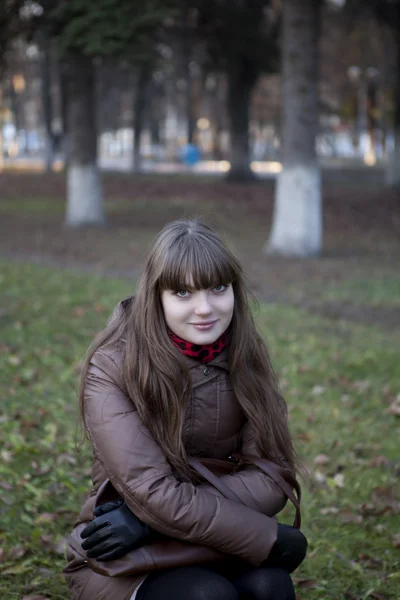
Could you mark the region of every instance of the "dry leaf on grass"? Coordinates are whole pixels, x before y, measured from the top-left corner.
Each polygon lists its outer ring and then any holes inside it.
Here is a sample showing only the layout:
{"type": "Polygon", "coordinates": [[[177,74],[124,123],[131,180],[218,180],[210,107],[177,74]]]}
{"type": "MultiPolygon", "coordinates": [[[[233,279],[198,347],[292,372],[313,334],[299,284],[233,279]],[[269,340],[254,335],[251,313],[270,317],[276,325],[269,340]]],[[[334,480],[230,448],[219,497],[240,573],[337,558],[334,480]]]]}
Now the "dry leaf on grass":
{"type": "Polygon", "coordinates": [[[395,548],[400,548],[400,533],[399,533],[392,535],[392,539],[391,537],[392,542],[392,546],[395,548]]]}
{"type": "Polygon", "coordinates": [[[7,491],[9,491],[13,489],[13,486],[7,482],[5,481],[0,481],[0,487],[7,491]]]}
{"type": "Polygon", "coordinates": [[[376,557],[373,557],[364,553],[359,553],[357,562],[361,562],[366,568],[374,569],[378,568],[383,565],[382,564],[382,560],[376,557]]]}
{"type": "Polygon", "coordinates": [[[46,596],[44,596],[40,594],[32,594],[24,596],[23,596],[21,600],[50,600],[50,598],[46,596]]]}
{"type": "Polygon", "coordinates": [[[52,549],[58,554],[64,556],[68,545],[67,537],[63,537],[58,540],[53,544],[52,549]]]}
{"type": "Polygon", "coordinates": [[[369,461],[369,466],[373,467],[377,467],[377,468],[389,466],[391,462],[387,457],[380,455],[375,457],[369,461]]]}
{"type": "Polygon", "coordinates": [[[35,524],[41,524],[48,523],[52,522],[56,520],[58,515],[55,513],[44,512],[40,514],[39,514],[35,520],[35,524]]]}
{"type": "Polygon", "coordinates": [[[312,589],[317,587],[318,585],[318,581],[313,579],[305,578],[294,578],[295,585],[296,584],[301,590],[308,589],[312,589]]]}
{"type": "Polygon", "coordinates": [[[330,457],[325,454],[318,454],[314,459],[314,463],[317,465],[325,465],[329,463],[330,461],[330,457]]]}
{"type": "Polygon", "coordinates": [[[320,514],[325,515],[331,514],[335,514],[339,513],[339,509],[338,508],[334,506],[329,506],[331,507],[327,507],[320,509],[320,514]]]}
{"type": "Polygon", "coordinates": [[[17,547],[12,548],[8,551],[7,552],[5,556],[5,561],[10,561],[17,560],[21,558],[28,552],[27,548],[24,548],[20,546],[15,546],[17,547]]]}
{"type": "Polygon", "coordinates": [[[336,487],[343,488],[344,486],[344,477],[343,473],[337,473],[333,478],[334,484],[335,482],[336,487]]]}
{"type": "Polygon", "coordinates": [[[339,519],[340,519],[342,523],[347,524],[352,523],[356,524],[360,524],[363,520],[363,519],[362,515],[360,515],[348,510],[346,511],[340,511],[339,515],[339,519]]]}

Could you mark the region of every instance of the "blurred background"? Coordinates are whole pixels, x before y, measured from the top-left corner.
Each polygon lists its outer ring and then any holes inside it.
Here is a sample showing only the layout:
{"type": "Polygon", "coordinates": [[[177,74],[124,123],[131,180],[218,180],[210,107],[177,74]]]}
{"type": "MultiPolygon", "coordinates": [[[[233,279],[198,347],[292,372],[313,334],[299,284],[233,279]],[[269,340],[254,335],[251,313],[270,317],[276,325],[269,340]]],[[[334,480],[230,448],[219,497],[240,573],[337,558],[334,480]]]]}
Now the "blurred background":
{"type": "Polygon", "coordinates": [[[250,286],[260,301],[253,314],[268,345],[287,401],[294,442],[308,472],[304,504],[304,530],[309,540],[309,558],[294,575],[298,600],[399,600],[400,494],[399,490],[400,340],[400,0],[149,0],[145,3],[134,0],[3,0],[0,8],[0,600],[68,599],[62,575],[66,539],[90,485],[90,446],[76,450],[77,386],[84,352],[119,300],[132,293],[152,240],[165,223],[177,218],[199,216],[221,233],[243,264],[250,286]]]}
{"type": "MultiPolygon", "coordinates": [[[[4,30],[2,41],[4,68],[1,84],[1,150],[3,165],[61,169],[69,160],[73,122],[68,124],[68,70],[85,67],[77,56],[79,52],[92,59],[86,69],[84,86],[91,95],[92,119],[96,120],[99,165],[104,168],[128,171],[181,172],[183,163],[201,162],[196,169],[205,172],[228,172],[239,134],[248,136],[248,151],[241,157],[258,173],[277,173],[282,155],[282,77],[279,53],[281,48],[282,4],[281,0],[255,1],[248,6],[238,2],[150,2],[148,9],[136,7],[134,3],[100,3],[98,8],[88,9],[85,2],[5,2],[3,9],[4,30]],[[194,144],[200,152],[183,160],[182,152],[187,144],[194,144]]],[[[386,167],[394,148],[399,64],[396,2],[375,0],[367,6],[356,0],[328,0],[319,7],[319,60],[317,153],[324,164],[334,160],[386,167]]],[[[295,27],[293,44],[301,51],[302,32],[295,27]]],[[[90,136],[88,116],[85,135],[90,136]]],[[[316,72],[307,74],[309,78],[318,77],[316,72]]]]}

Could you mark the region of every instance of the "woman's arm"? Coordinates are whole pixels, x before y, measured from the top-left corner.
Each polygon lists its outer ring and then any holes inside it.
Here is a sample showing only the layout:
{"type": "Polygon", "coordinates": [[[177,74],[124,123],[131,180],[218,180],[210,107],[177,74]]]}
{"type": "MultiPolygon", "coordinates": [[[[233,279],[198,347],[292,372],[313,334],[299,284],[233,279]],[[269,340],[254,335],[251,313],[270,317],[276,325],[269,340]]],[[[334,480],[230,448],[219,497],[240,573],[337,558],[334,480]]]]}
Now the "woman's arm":
{"type": "Polygon", "coordinates": [[[228,554],[234,555],[259,566],[267,557],[277,538],[277,525],[275,520],[253,509],[215,495],[190,483],[177,481],[163,452],[141,420],[132,402],[123,391],[121,374],[112,354],[103,349],[96,352],[92,359],[86,379],[84,404],[86,425],[95,450],[110,480],[129,508],[139,519],[162,534],[182,540],[212,547],[228,554]]]}
{"type": "MultiPolygon", "coordinates": [[[[287,503],[287,498],[277,486],[272,479],[263,472],[257,468],[252,466],[245,466],[234,474],[220,476],[219,478],[227,487],[231,489],[240,500],[247,506],[265,515],[272,517],[281,511],[287,503]]],[[[240,454],[260,457],[251,429],[250,424],[246,423],[243,429],[240,454]]],[[[198,488],[213,494],[219,495],[218,491],[208,483],[199,484],[198,488]]]]}

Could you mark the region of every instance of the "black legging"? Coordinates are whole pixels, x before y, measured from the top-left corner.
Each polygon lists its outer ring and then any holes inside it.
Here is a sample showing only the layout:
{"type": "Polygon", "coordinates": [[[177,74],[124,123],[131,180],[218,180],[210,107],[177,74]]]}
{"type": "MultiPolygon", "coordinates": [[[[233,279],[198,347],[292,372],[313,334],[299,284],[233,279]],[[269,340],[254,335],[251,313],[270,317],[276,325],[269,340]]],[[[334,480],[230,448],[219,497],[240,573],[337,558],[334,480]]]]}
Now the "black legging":
{"type": "Polygon", "coordinates": [[[136,600],[295,600],[295,593],[290,575],[301,563],[305,558],[307,550],[307,541],[302,532],[295,528],[285,525],[279,525],[279,543],[275,544],[266,561],[259,567],[255,567],[244,561],[231,557],[230,561],[196,566],[176,568],[155,572],[149,575],[139,589],[136,600]]]}
{"type": "Polygon", "coordinates": [[[150,574],[139,589],[136,599],[143,600],[292,600],[296,597],[291,578],[288,572],[281,568],[273,567],[253,567],[238,575],[225,576],[214,570],[198,566],[189,566],[157,572],[150,574]]]}

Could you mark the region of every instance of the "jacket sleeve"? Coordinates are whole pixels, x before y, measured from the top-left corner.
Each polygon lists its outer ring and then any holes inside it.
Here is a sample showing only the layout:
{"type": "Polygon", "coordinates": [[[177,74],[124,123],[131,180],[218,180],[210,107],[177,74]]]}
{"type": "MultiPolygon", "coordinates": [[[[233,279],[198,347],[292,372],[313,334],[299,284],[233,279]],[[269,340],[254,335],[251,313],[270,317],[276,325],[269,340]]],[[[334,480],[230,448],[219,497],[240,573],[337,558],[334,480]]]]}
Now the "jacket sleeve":
{"type": "Polygon", "coordinates": [[[86,426],[95,450],[111,482],[133,513],[150,526],[164,535],[189,542],[212,547],[225,553],[239,557],[257,566],[265,560],[276,540],[277,525],[274,519],[241,504],[210,493],[188,482],[181,482],[173,475],[170,465],[160,447],[140,419],[132,401],[124,392],[121,374],[112,354],[108,355],[104,350],[98,350],[92,358],[85,383],[84,410],[86,426]]]}
{"type": "MultiPolygon", "coordinates": [[[[246,466],[232,475],[224,475],[219,477],[224,484],[235,493],[238,498],[247,506],[261,513],[270,517],[274,516],[282,510],[287,502],[287,498],[277,486],[272,479],[256,467],[250,466],[246,466]]],[[[251,429],[251,425],[247,422],[243,428],[242,439],[241,454],[246,454],[260,457],[251,429]]],[[[204,483],[197,486],[204,490],[217,495],[219,492],[214,487],[209,484],[204,483]]]]}

